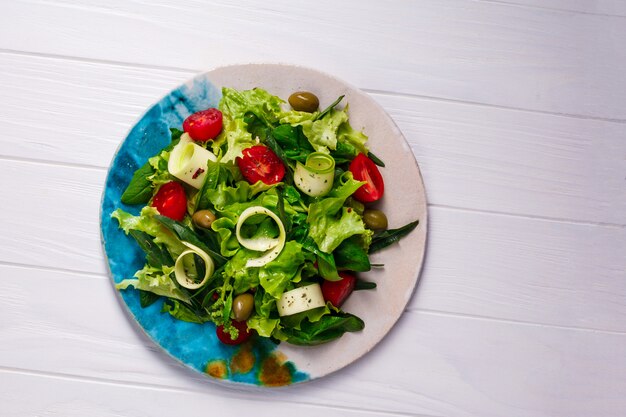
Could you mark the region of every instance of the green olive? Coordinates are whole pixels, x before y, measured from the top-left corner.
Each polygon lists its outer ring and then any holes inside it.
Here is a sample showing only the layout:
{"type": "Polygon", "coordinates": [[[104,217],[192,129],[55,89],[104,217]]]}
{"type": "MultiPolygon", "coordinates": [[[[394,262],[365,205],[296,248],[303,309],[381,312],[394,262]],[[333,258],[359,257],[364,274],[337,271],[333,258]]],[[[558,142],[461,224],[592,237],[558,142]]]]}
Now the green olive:
{"type": "Polygon", "coordinates": [[[239,295],[234,298],[232,308],[233,315],[234,320],[239,321],[243,321],[247,320],[250,316],[253,310],[254,306],[254,298],[252,294],[248,293],[244,293],[239,295]]]}
{"type": "Polygon", "coordinates": [[[385,230],[388,226],[388,221],[386,215],[381,210],[373,209],[366,209],[363,214],[363,221],[367,227],[373,230],[385,230]]]}
{"type": "Polygon", "coordinates": [[[318,109],[319,105],[319,100],[317,96],[312,93],[304,91],[296,92],[290,95],[288,101],[291,106],[294,110],[312,113],[318,109]]]}
{"type": "Polygon", "coordinates": [[[209,210],[199,210],[193,214],[192,219],[193,222],[196,226],[207,229],[211,227],[211,225],[216,219],[215,214],[209,210]]]}

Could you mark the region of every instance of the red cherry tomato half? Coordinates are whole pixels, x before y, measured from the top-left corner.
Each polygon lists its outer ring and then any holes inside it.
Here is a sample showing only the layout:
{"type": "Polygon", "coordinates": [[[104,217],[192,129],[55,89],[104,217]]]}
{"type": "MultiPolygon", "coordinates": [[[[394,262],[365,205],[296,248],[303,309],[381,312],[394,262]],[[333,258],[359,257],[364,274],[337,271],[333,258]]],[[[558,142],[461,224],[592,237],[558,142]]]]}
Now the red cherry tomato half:
{"type": "Polygon", "coordinates": [[[216,328],[216,332],[219,340],[223,343],[229,345],[237,345],[242,343],[246,341],[251,336],[251,332],[248,331],[247,325],[245,321],[240,322],[232,320],[232,326],[238,329],[238,338],[232,340],[230,334],[224,331],[224,327],[225,326],[221,325],[216,328]]]}
{"type": "Polygon", "coordinates": [[[373,202],[378,200],[383,196],[384,190],[384,182],[381,174],[374,162],[365,155],[361,153],[349,164],[349,169],[355,179],[359,181],[365,181],[366,183],[357,190],[353,195],[356,199],[364,203],[373,202]]]}
{"type": "Polygon", "coordinates": [[[178,221],[183,220],[187,210],[187,200],[184,188],[179,182],[172,181],[161,186],[152,201],[152,206],[156,208],[158,212],[162,215],[178,221]]]}
{"type": "Polygon", "coordinates": [[[329,301],[336,307],[340,307],[354,289],[356,282],[355,276],[344,272],[340,272],[337,274],[343,279],[336,281],[330,281],[326,280],[323,282],[321,287],[323,296],[325,301],[329,301]]]}
{"type": "Polygon", "coordinates": [[[237,164],[245,179],[251,184],[261,181],[266,184],[274,184],[280,182],[283,178],[285,174],[285,166],[275,153],[268,147],[261,145],[256,145],[243,150],[243,156],[236,159],[237,164]]]}
{"type": "Polygon", "coordinates": [[[206,141],[214,139],[221,132],[223,124],[223,116],[220,110],[213,108],[197,112],[186,118],[183,124],[183,130],[189,134],[193,140],[200,141],[206,141]]]}

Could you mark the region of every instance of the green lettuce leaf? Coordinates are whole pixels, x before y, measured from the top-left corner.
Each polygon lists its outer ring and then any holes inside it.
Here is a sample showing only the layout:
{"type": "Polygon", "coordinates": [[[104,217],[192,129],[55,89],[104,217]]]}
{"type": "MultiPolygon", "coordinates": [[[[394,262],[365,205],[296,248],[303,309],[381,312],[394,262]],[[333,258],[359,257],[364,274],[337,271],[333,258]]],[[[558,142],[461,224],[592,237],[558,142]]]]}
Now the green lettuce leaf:
{"type": "Polygon", "coordinates": [[[171,299],[163,303],[161,311],[162,313],[166,312],[175,318],[179,320],[195,323],[201,324],[210,320],[206,317],[202,317],[197,314],[190,308],[177,300],[171,299]]]}
{"type": "Polygon", "coordinates": [[[235,161],[237,157],[241,157],[243,150],[256,144],[256,142],[249,131],[243,119],[232,119],[228,114],[223,114],[223,132],[212,142],[212,149],[214,154],[218,155],[221,163],[231,163],[235,161]],[[225,152],[223,149],[225,146],[225,152]]]}
{"type": "Polygon", "coordinates": [[[159,213],[154,207],[146,206],[141,211],[140,216],[134,216],[120,209],[115,210],[111,216],[119,221],[119,226],[127,235],[132,230],[137,230],[146,233],[154,238],[154,243],[159,244],[164,244],[170,253],[173,259],[176,259],[187,247],[172,233],[159,222],[155,217],[159,213]]]}
{"type": "Polygon", "coordinates": [[[321,200],[310,205],[307,220],[309,227],[309,235],[315,242],[321,251],[330,253],[342,243],[346,239],[354,235],[365,234],[367,230],[359,214],[351,208],[342,206],[346,199],[363,184],[353,179],[351,173],[346,173],[337,186],[329,193],[329,197],[321,200]]]}
{"type": "MultiPolygon", "coordinates": [[[[278,257],[263,267],[258,269],[259,280],[261,285],[267,293],[278,299],[283,293],[294,279],[298,280],[300,276],[298,273],[305,260],[301,245],[294,241],[288,241],[278,257]]],[[[255,257],[260,256],[256,252],[255,257]]],[[[251,267],[249,270],[255,269],[251,267]]]]}
{"type": "Polygon", "coordinates": [[[340,125],[348,121],[348,116],[346,112],[342,110],[331,110],[328,115],[315,121],[309,120],[299,123],[302,127],[304,135],[306,136],[314,149],[319,152],[327,152],[336,149],[337,145],[337,132],[340,125]]]}
{"type": "Polygon", "coordinates": [[[230,117],[243,120],[247,113],[252,113],[259,119],[269,126],[277,124],[282,112],[281,105],[284,101],[278,97],[271,94],[265,90],[258,88],[247,90],[238,91],[234,89],[224,87],[222,90],[222,98],[219,105],[221,111],[230,117]]]}
{"type": "Polygon", "coordinates": [[[273,335],[276,339],[285,341],[291,344],[309,346],[317,345],[331,341],[340,337],[346,332],[355,332],[364,329],[364,322],[358,317],[348,313],[340,312],[324,315],[317,321],[312,323],[307,320],[303,320],[300,324],[300,329],[284,327],[276,330],[273,335]]]}
{"type": "Polygon", "coordinates": [[[289,125],[298,125],[308,121],[312,121],[316,119],[320,112],[314,112],[312,113],[292,110],[282,113],[279,120],[282,125],[288,124],[289,125]]]}
{"type": "Polygon", "coordinates": [[[168,164],[170,152],[167,150],[162,150],[158,155],[153,157],[148,160],[149,165],[153,168],[153,173],[146,178],[152,183],[153,187],[157,187],[161,185],[169,182],[175,179],[169,172],[168,168],[168,164]]]}
{"type": "MultiPolygon", "coordinates": [[[[368,151],[366,144],[368,137],[361,131],[354,130],[347,121],[341,124],[338,128],[337,133],[338,142],[344,143],[356,148],[357,151],[363,153],[367,155],[368,151]]],[[[344,107],[344,112],[348,113],[348,106],[344,107]]]]}
{"type": "Polygon", "coordinates": [[[270,337],[272,334],[278,327],[280,323],[280,319],[264,317],[257,314],[250,316],[246,322],[249,328],[255,330],[262,337],[270,337]]]}
{"type": "MultiPolygon", "coordinates": [[[[246,120],[254,120],[256,124],[260,123],[265,125],[269,128],[277,125],[281,111],[281,99],[270,94],[266,91],[258,88],[240,91],[224,87],[222,91],[222,98],[219,104],[219,108],[223,114],[223,131],[213,142],[213,151],[221,157],[220,162],[232,162],[242,154],[243,149],[252,146],[256,143],[246,120]],[[255,117],[248,117],[252,113],[255,117]]],[[[253,130],[257,133],[259,129],[257,125],[253,130]]]]}
{"type": "Polygon", "coordinates": [[[252,258],[259,257],[258,252],[251,251],[245,248],[241,248],[235,252],[234,256],[225,264],[224,271],[224,275],[227,277],[233,278],[233,291],[238,294],[245,292],[259,285],[259,268],[246,268],[246,262],[252,258]]]}
{"type": "Polygon", "coordinates": [[[190,300],[187,294],[180,290],[171,277],[175,267],[165,266],[158,268],[146,264],[141,270],[137,271],[132,279],[125,279],[116,285],[117,290],[124,290],[131,286],[139,290],[148,291],[161,296],[177,299],[188,303],[190,300]]]}
{"type": "Polygon", "coordinates": [[[310,323],[314,323],[319,321],[323,316],[331,313],[331,309],[337,312],[339,311],[329,302],[324,306],[308,310],[295,314],[289,316],[285,316],[281,318],[282,327],[287,327],[292,328],[297,330],[301,330],[301,325],[305,320],[310,323]]]}

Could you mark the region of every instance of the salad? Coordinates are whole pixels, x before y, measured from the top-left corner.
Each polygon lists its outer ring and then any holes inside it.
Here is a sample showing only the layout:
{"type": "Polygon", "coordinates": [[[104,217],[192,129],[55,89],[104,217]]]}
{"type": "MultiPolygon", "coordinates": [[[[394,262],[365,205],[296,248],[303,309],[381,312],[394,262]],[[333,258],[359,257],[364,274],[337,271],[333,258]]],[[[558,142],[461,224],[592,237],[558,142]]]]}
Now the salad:
{"type": "Polygon", "coordinates": [[[182,130],[171,128],[171,143],[135,172],[121,199],[126,205],[143,205],[140,214],[135,216],[119,208],[112,213],[123,231],[134,238],[146,254],[145,266],[116,285],[118,290],[138,290],[143,308],[163,298],[162,312],[180,320],[197,323],[214,322],[220,342],[238,345],[254,335],[297,345],[317,345],[363,329],[365,324],[360,318],[340,308],[353,291],[375,289],[375,283],[360,279],[357,274],[383,265],[372,265],[368,255],[397,241],[417,226],[418,220],[389,231],[385,214],[371,205],[384,197],[384,181],[379,169],[385,164],[368,150],[366,134],[349,125],[348,104],[340,108],[343,95],[320,112],[318,98],[311,92],[296,92],[289,97],[288,103],[260,88],[241,91],[224,87],[219,106],[194,113],[184,120],[182,130]]]}

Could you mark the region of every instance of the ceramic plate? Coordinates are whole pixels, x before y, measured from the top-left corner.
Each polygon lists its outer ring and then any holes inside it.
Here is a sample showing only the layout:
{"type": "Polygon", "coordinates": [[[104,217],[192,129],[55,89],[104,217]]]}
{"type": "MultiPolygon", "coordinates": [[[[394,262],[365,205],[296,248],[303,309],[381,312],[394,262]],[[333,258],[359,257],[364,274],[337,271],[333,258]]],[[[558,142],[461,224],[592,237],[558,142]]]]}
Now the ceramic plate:
{"type": "Polygon", "coordinates": [[[371,151],[387,164],[381,171],[385,181],[385,196],[377,206],[387,214],[391,229],[417,219],[421,220],[418,228],[398,243],[372,255],[372,262],[385,265],[359,276],[378,284],[375,290],[355,292],[343,305],[343,309],[362,318],[365,323],[364,331],[345,334],[339,339],[318,347],[298,347],[283,343],[279,345],[258,337],[241,346],[227,346],[218,341],[213,323],[200,325],[176,320],[166,313],[160,313],[162,301],[141,309],[137,290],[118,291],[130,313],[151,339],[178,361],[213,378],[232,383],[271,386],[294,384],[321,377],[346,366],[370,351],[389,331],[401,315],[415,288],[425,252],[427,216],[425,192],[420,172],[411,150],[400,131],[380,106],[365,93],[331,76],[309,69],[286,65],[251,64],[223,67],[198,76],[174,90],[148,110],[132,129],[117,151],[108,173],[102,202],[101,219],[102,240],[114,284],[130,277],[145,264],[145,255],[132,238],[126,236],[110,216],[119,207],[136,215],[141,207],[121,204],[120,198],[135,170],[170,142],[169,127],[181,128],[183,120],[191,113],[218,105],[222,86],[244,89],[260,87],[286,100],[292,92],[304,90],[314,92],[320,99],[320,107],[324,108],[342,94],[346,96],[342,103],[349,103],[350,122],[354,129],[362,129],[368,137],[371,151]]]}

